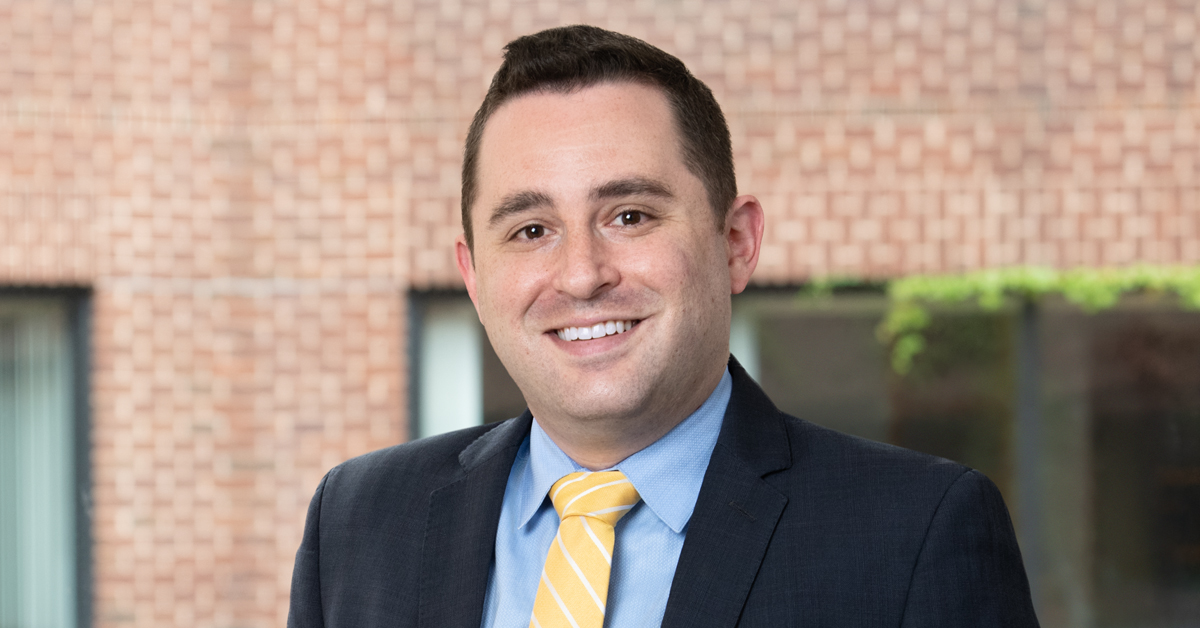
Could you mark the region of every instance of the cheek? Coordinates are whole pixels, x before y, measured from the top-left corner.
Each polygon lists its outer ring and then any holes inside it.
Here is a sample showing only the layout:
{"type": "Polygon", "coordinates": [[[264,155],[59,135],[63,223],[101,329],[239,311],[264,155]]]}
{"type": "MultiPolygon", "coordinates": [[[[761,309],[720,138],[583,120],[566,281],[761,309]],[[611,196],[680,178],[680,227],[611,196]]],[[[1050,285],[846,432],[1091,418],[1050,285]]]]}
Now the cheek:
{"type": "Polygon", "coordinates": [[[515,260],[493,259],[488,261],[485,272],[476,272],[481,314],[494,321],[519,319],[544,290],[548,277],[546,270],[542,264],[534,263],[538,260],[515,260]]]}
{"type": "MultiPolygon", "coordinates": [[[[655,287],[663,294],[678,294],[691,300],[697,299],[714,291],[714,286],[720,285],[722,274],[727,275],[724,263],[705,240],[692,240],[680,242],[664,242],[630,258],[628,268],[635,269],[647,284],[655,287]]],[[[712,297],[704,296],[706,302],[712,297]]]]}
{"type": "Polygon", "coordinates": [[[675,285],[678,289],[678,282],[685,280],[696,265],[695,252],[687,241],[676,238],[657,238],[619,252],[622,271],[627,274],[635,274],[657,284],[675,285]]]}

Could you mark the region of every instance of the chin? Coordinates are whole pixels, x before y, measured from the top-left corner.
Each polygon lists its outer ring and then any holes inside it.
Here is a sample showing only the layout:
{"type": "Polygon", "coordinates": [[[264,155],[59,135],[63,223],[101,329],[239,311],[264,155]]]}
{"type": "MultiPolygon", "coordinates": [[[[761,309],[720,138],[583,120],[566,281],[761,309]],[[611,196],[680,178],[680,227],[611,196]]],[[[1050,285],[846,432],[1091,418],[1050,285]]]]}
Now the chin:
{"type": "Polygon", "coordinates": [[[563,400],[563,408],[570,408],[573,414],[577,416],[608,417],[622,416],[634,413],[644,405],[640,395],[630,394],[635,391],[624,390],[615,395],[612,390],[604,390],[576,396],[563,400]]]}
{"type": "Polygon", "coordinates": [[[550,403],[537,404],[545,411],[550,411],[565,417],[586,421],[621,418],[636,415],[646,408],[645,391],[635,390],[628,386],[617,386],[607,383],[588,387],[563,383],[560,387],[545,392],[550,393],[542,397],[550,403]],[[569,390],[575,390],[575,394],[563,394],[569,390]]]}

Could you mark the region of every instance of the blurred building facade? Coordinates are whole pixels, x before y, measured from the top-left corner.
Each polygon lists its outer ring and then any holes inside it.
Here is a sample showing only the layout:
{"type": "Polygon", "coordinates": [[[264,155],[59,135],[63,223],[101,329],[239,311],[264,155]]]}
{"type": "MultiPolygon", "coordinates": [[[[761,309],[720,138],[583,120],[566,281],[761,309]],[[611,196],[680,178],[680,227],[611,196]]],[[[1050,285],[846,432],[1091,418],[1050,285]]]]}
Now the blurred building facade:
{"type": "MultiPolygon", "coordinates": [[[[78,525],[62,560],[77,603],[58,617],[99,626],[276,626],[284,624],[292,563],[309,497],[323,473],[341,460],[418,435],[420,368],[439,356],[415,339],[463,303],[450,245],[459,230],[459,171],[465,130],[509,39],[546,27],[585,22],[636,35],[681,57],[714,91],[731,124],[740,191],[759,195],[769,219],[755,285],[795,287],[816,276],[874,278],[1021,265],[1060,267],[1200,263],[1200,38],[1200,10],[1191,0],[727,0],[530,2],[519,0],[321,0],[271,1],[17,0],[0,4],[0,309],[0,341],[9,336],[9,360],[72,346],[58,389],[85,393],[63,420],[58,445],[27,441],[64,460],[59,486],[78,525]]],[[[1107,626],[1092,573],[1091,542],[1085,537],[1065,574],[1036,576],[1045,625],[1107,626]]],[[[485,351],[472,395],[486,397],[495,368],[485,351]]],[[[0,589],[18,590],[23,574],[0,568],[0,589]]],[[[32,616],[0,591],[14,622],[32,616]]]]}

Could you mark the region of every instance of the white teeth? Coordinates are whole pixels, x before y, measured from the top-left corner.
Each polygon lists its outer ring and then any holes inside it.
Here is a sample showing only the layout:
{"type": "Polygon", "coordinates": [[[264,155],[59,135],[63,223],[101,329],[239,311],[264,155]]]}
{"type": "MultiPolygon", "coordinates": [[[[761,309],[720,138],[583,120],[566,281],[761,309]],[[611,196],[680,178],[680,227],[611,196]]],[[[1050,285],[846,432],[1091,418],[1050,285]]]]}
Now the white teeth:
{"type": "Polygon", "coordinates": [[[580,327],[569,327],[561,329],[556,332],[559,338],[565,341],[588,340],[625,332],[632,329],[635,321],[625,320],[623,321],[608,321],[590,326],[580,327]]]}

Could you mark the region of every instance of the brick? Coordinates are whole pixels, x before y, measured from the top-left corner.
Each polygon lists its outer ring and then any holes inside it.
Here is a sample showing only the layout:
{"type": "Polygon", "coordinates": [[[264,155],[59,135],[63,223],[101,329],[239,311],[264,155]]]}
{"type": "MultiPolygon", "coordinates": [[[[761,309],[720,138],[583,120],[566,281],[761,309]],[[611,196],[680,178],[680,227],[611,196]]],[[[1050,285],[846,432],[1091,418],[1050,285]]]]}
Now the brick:
{"type": "Polygon", "coordinates": [[[100,0],[72,5],[34,0],[0,10],[0,284],[93,287],[96,625],[267,626],[283,624],[290,567],[307,500],[324,470],[347,456],[402,440],[407,433],[405,294],[410,289],[460,287],[450,242],[457,233],[460,154],[466,127],[509,38],[538,28],[581,21],[627,30],[680,55],[717,94],[730,121],[742,192],[758,194],[768,214],[768,232],[755,282],[783,286],[833,272],[871,277],[1036,263],[1060,266],[1200,262],[1200,216],[1196,211],[1197,12],[1186,2],[1116,3],[893,2],[870,7],[853,2],[658,3],[629,0],[579,5],[481,0],[435,3],[154,3],[147,0],[100,0]]]}

